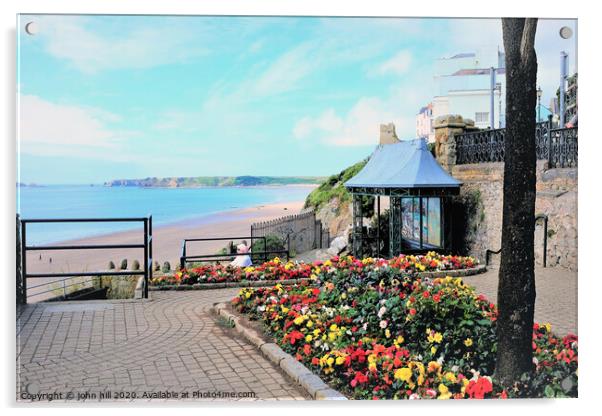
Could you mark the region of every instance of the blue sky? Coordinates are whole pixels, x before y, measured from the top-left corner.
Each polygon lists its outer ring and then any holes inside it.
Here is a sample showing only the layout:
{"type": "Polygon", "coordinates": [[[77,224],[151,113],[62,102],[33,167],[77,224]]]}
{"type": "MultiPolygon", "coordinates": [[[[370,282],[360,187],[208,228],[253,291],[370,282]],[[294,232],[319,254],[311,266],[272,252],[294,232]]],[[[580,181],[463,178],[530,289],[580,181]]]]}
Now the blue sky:
{"type": "MultiPolygon", "coordinates": [[[[380,123],[394,122],[400,138],[414,138],[416,111],[432,99],[434,62],[437,58],[485,46],[502,47],[500,20],[458,19],[218,17],[80,16],[20,15],[18,33],[18,87],[20,162],[19,181],[29,183],[100,183],[110,179],[155,176],[248,175],[330,175],[369,155],[377,142],[380,123]],[[35,21],[37,32],[33,37],[24,32],[25,23],[35,21]]],[[[569,51],[573,71],[574,40],[561,40],[557,30],[564,25],[574,26],[572,21],[540,21],[536,42],[539,64],[538,81],[544,91],[543,104],[548,102],[558,83],[559,50],[569,51]]]]}

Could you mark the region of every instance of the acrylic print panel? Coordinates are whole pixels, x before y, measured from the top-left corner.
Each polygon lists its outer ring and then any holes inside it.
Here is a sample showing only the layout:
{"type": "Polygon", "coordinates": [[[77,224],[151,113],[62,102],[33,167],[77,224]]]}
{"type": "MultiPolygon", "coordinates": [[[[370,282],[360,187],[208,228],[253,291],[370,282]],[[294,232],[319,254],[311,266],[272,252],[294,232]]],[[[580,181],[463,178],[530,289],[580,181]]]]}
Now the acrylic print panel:
{"type": "MultiPolygon", "coordinates": [[[[21,14],[17,20],[18,161],[17,183],[17,403],[58,401],[64,403],[150,402],[343,399],[372,400],[576,397],[578,388],[577,287],[577,21],[538,19],[534,40],[538,68],[528,84],[517,84],[503,41],[501,19],[90,15],[21,14]],[[534,271],[536,296],[518,301],[505,290],[498,291],[501,269],[513,271],[509,285],[530,273],[516,273],[502,247],[505,198],[521,198],[520,180],[509,195],[503,195],[503,175],[528,176],[512,167],[527,163],[502,163],[501,145],[520,146],[534,139],[539,144],[535,206],[514,231],[530,228],[537,212],[534,271]],[[406,139],[417,158],[374,168],[373,184],[362,184],[361,195],[401,197],[401,210],[382,201],[382,215],[352,209],[353,197],[345,185],[360,172],[377,147],[393,146],[406,139]],[[535,313],[513,323],[522,329],[508,332],[508,310],[498,310],[498,304],[535,313]],[[512,112],[515,107],[523,114],[551,114],[537,126],[512,112]],[[515,144],[505,131],[512,126],[525,136],[515,144]],[[419,246],[420,237],[437,251],[419,246]]],[[[529,234],[515,232],[526,240],[512,249],[513,260],[529,259],[529,234]]],[[[533,282],[520,281],[519,294],[533,282]]],[[[529,148],[505,154],[528,155],[529,148]]]]}

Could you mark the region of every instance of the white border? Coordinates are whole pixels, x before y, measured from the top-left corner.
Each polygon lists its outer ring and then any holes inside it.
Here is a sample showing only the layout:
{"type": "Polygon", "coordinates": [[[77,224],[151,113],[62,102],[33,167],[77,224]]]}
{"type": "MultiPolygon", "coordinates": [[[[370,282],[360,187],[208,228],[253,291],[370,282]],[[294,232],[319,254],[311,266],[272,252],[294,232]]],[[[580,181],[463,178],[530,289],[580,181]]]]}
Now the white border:
{"type": "MultiPolygon", "coordinates": [[[[1,389],[4,406],[13,406],[14,390],[15,347],[14,336],[14,274],[15,152],[15,37],[16,13],[71,13],[276,15],[375,16],[440,16],[473,17],[524,16],[579,18],[580,100],[580,122],[579,177],[580,183],[579,218],[579,335],[581,339],[579,384],[580,398],[576,400],[492,402],[432,403],[351,403],[324,410],[341,414],[370,412],[377,406],[384,406],[383,412],[465,412],[473,414],[505,414],[523,410],[544,415],[553,414],[577,414],[595,406],[601,385],[600,378],[600,337],[599,308],[601,291],[600,236],[600,161],[602,138],[596,124],[599,118],[601,93],[600,88],[600,20],[595,8],[582,2],[559,1],[533,2],[509,0],[502,2],[432,0],[427,2],[407,2],[323,0],[228,0],[195,1],[191,0],[122,0],[118,1],[96,0],[11,0],[0,5],[3,34],[1,66],[4,96],[1,102],[4,133],[2,195],[2,264],[6,273],[2,276],[4,308],[2,353],[5,360],[1,389]]],[[[231,414],[237,412],[287,415],[292,412],[301,413],[314,412],[315,403],[292,403],[285,405],[242,406],[238,405],[180,409],[197,413],[209,411],[213,414],[231,414]]],[[[166,410],[161,406],[157,408],[145,408],[144,412],[163,414],[166,410]]],[[[55,409],[49,413],[63,413],[69,409],[55,409]]],[[[85,410],[106,413],[106,408],[85,410]]]]}

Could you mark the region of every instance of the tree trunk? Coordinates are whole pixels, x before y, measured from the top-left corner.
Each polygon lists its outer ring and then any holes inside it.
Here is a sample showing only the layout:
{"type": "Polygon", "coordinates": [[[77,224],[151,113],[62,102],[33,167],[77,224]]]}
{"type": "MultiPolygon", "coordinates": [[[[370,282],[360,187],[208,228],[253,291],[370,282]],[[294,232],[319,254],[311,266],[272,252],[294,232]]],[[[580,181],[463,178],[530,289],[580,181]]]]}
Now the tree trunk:
{"type": "Polygon", "coordinates": [[[534,252],[534,227],[536,188],[536,160],[535,125],[537,60],[534,45],[537,19],[506,18],[502,21],[506,68],[506,110],[505,159],[503,196],[502,248],[498,292],[497,349],[496,376],[498,381],[507,386],[518,380],[523,373],[533,371],[532,333],[535,299],[534,252]]]}

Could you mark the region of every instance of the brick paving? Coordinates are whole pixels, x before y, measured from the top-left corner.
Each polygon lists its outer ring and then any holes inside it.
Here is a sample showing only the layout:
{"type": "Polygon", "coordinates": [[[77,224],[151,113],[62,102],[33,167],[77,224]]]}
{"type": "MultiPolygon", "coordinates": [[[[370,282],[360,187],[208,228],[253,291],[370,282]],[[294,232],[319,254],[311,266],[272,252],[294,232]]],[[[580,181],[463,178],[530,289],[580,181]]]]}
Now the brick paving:
{"type": "MultiPolygon", "coordinates": [[[[569,333],[577,334],[577,311],[578,307],[577,286],[577,272],[558,267],[552,268],[536,268],[536,294],[535,321],[542,323],[548,322],[552,324],[552,331],[559,335],[565,335],[569,333]]],[[[486,295],[490,301],[496,303],[497,297],[498,275],[499,271],[498,267],[493,267],[483,274],[464,277],[463,280],[476,288],[477,292],[486,295]]]]}
{"type": "Polygon", "coordinates": [[[190,400],[248,400],[252,397],[215,397],[216,392],[254,393],[254,399],[277,400],[303,400],[309,398],[297,385],[274,366],[254,347],[231,330],[220,325],[208,310],[214,303],[231,299],[239,289],[225,289],[204,291],[153,292],[149,301],[107,301],[50,303],[26,305],[17,310],[17,400],[23,400],[23,393],[63,393],[65,398],[71,391],[74,399],[87,393],[90,401],[98,401],[102,392],[125,399],[133,394],[140,398],[144,393],[175,392],[188,392],[190,400]],[[205,398],[192,397],[195,392],[213,395],[205,398]]]}

